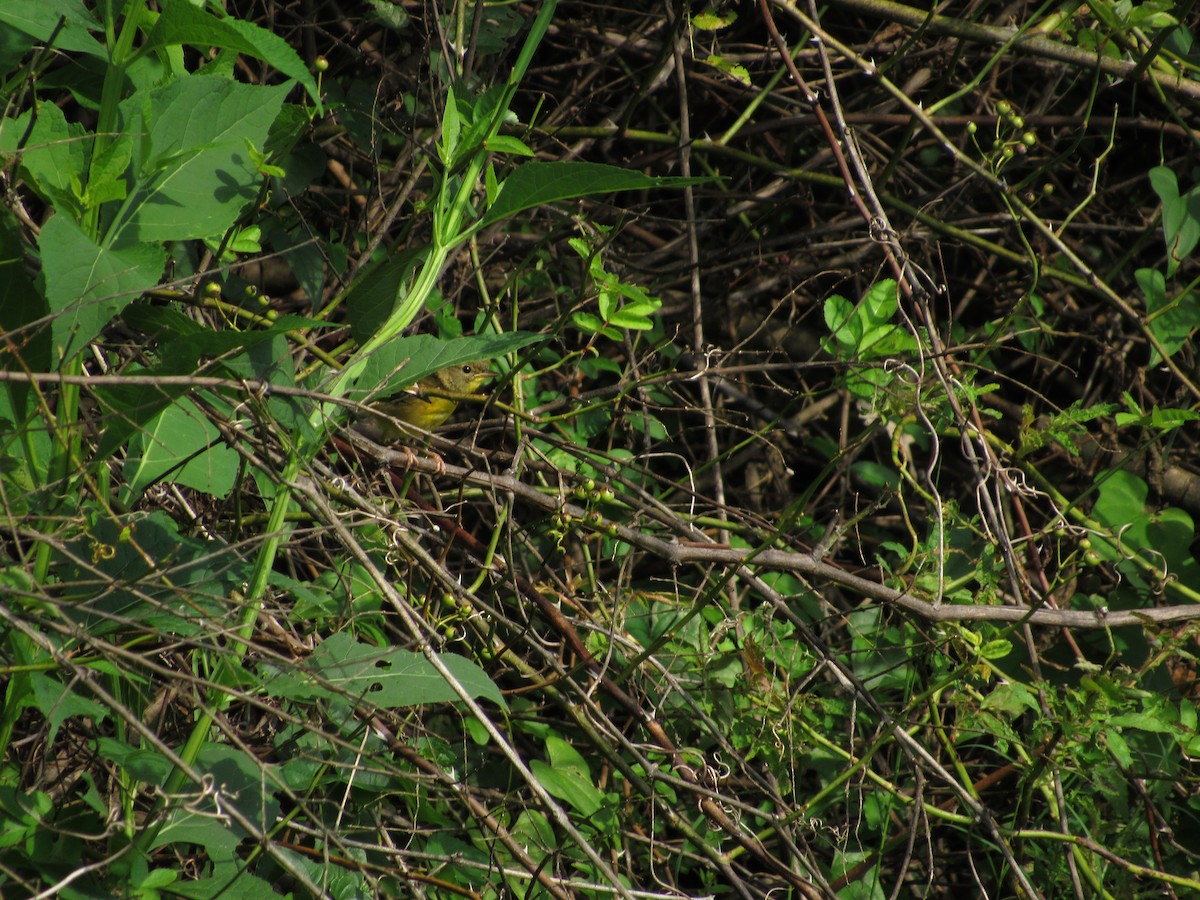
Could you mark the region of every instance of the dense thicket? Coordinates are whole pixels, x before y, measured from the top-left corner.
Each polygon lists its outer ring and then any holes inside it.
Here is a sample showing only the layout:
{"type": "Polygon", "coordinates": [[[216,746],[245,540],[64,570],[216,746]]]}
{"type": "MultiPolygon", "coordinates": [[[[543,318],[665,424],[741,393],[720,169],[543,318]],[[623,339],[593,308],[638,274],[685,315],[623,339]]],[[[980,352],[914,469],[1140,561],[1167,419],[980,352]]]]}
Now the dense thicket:
{"type": "Polygon", "coordinates": [[[1195,655],[1198,371],[1197,21],[1190,4],[973,4],[936,13],[872,0],[682,6],[273,2],[102,4],[89,13],[63,1],[29,16],[0,11],[6,96],[0,371],[0,660],[8,679],[0,721],[0,884],[5,896],[320,895],[741,897],[1182,896],[1200,889],[1195,655]],[[440,433],[376,446],[365,407],[445,367],[483,360],[496,376],[440,433]]]}

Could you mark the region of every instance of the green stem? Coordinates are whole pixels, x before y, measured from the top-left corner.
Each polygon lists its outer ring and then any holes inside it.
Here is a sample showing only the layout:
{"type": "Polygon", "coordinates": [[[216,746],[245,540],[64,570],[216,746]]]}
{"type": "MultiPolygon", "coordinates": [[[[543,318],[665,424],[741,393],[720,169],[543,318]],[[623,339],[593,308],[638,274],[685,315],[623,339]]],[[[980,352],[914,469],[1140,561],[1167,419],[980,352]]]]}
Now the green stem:
{"type": "MultiPolygon", "coordinates": [[[[127,0],[124,9],[124,20],[110,52],[110,63],[106,68],[96,129],[92,147],[91,165],[96,167],[103,159],[105,150],[115,138],[119,123],[119,104],[126,77],[126,68],[131,58],[134,39],[138,32],[145,9],[144,0],[127,0]]],[[[82,225],[84,232],[93,239],[97,238],[99,223],[99,205],[94,205],[86,211],[82,225]]],[[[115,32],[115,22],[110,18],[106,23],[106,29],[110,36],[115,32]]],[[[113,6],[105,4],[106,9],[112,10],[113,6]]]]}

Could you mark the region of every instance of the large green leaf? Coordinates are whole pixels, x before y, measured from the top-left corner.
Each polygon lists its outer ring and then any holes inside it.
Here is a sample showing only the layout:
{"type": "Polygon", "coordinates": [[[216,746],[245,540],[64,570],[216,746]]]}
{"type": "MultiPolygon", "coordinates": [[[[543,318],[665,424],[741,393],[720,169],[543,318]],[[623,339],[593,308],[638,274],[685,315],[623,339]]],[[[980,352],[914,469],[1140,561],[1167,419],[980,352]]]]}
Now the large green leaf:
{"type": "Polygon", "coordinates": [[[133,628],[175,634],[205,633],[211,624],[229,611],[230,598],[248,579],[249,568],[236,549],[215,538],[205,540],[181,534],[178,525],[163,512],[115,517],[109,512],[88,507],[84,513],[96,521],[64,544],[56,555],[57,596],[66,601],[59,606],[62,616],[80,628],[80,634],[99,636],[133,628]]]}
{"type": "Polygon", "coordinates": [[[529,162],[518,167],[505,179],[492,205],[472,231],[497,223],[527,209],[550,203],[582,197],[628,190],[670,187],[677,188],[711,182],[713,178],[688,178],[649,176],[637,171],[604,164],[585,162],[529,162]]]}
{"type": "Polygon", "coordinates": [[[158,283],[166,261],[166,252],[159,246],[142,244],[123,247],[118,250],[98,246],[67,216],[58,213],[45,224],[39,237],[46,296],[51,312],[56,314],[52,326],[52,340],[58,359],[66,360],[78,353],[97,336],[107,323],[135,298],[158,283]]]}
{"type": "Polygon", "coordinates": [[[282,37],[253,23],[230,17],[218,18],[186,0],[165,0],[160,16],[147,37],[144,51],[176,45],[191,45],[205,48],[220,47],[263,60],[279,71],[303,85],[319,111],[321,107],[319,91],[314,78],[302,59],[282,37]]]}
{"type": "Polygon", "coordinates": [[[247,149],[247,144],[261,148],[287,94],[288,86],[270,87],[243,84],[218,76],[195,75],[179,77],[161,88],[134,94],[121,106],[129,131],[140,136],[133,149],[133,184],[128,202],[107,237],[110,243],[181,240],[218,236],[235,222],[245,206],[256,198],[263,179],[247,149]]]}
{"type": "Polygon", "coordinates": [[[360,345],[365,343],[386,321],[407,293],[412,276],[428,255],[428,247],[418,247],[394,253],[371,262],[346,291],[347,318],[354,338],[360,345]]]}
{"type": "Polygon", "coordinates": [[[76,194],[74,186],[85,182],[88,163],[87,144],[83,128],[76,123],[68,123],[62,111],[52,103],[40,103],[35,118],[28,112],[16,118],[0,121],[0,154],[19,154],[20,167],[30,188],[60,211],[77,215],[82,209],[81,200],[76,194]]]}
{"type": "Polygon", "coordinates": [[[542,335],[520,332],[510,334],[470,336],[451,340],[440,340],[430,335],[420,335],[398,338],[385,344],[369,357],[355,388],[349,395],[351,399],[364,400],[371,396],[387,396],[442,368],[476,360],[493,360],[546,338],[542,335]]]}
{"type": "MultiPolygon", "coordinates": [[[[348,634],[338,633],[325,640],[305,662],[303,669],[289,672],[266,682],[265,687],[271,695],[299,699],[323,699],[340,696],[363,700],[375,706],[394,708],[459,700],[459,695],[422,654],[391,648],[382,648],[358,642],[348,634]]],[[[442,654],[440,660],[471,697],[485,697],[505,708],[505,702],[497,687],[476,664],[458,655],[442,654]]]]}
{"type": "Polygon", "coordinates": [[[123,502],[130,507],[145,488],[160,480],[182,484],[218,498],[227,497],[236,479],[240,458],[237,453],[223,442],[218,431],[190,400],[182,398],[164,409],[146,428],[135,435],[126,456],[124,470],[128,493],[123,502]]]}
{"type": "Polygon", "coordinates": [[[108,56],[105,47],[92,37],[88,30],[99,30],[101,26],[80,0],[0,0],[0,21],[45,43],[53,36],[55,49],[79,52],[102,58],[108,56]]]}

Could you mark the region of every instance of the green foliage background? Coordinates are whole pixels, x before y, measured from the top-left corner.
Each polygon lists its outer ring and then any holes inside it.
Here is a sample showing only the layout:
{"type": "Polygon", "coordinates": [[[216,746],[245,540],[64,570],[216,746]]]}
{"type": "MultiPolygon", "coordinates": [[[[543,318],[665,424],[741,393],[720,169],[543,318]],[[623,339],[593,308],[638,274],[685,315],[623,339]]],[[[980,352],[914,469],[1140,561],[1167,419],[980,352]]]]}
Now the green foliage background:
{"type": "Polygon", "coordinates": [[[1196,644],[1200,575],[1196,560],[1200,185],[1195,4],[1053,3],[945,14],[860,0],[811,5],[450,4],[0,0],[3,202],[0,216],[0,884],[2,896],[1061,897],[1185,896],[1200,890],[1196,644]],[[367,408],[445,366],[485,359],[497,377],[439,433],[380,448],[357,428],[367,408]]]}

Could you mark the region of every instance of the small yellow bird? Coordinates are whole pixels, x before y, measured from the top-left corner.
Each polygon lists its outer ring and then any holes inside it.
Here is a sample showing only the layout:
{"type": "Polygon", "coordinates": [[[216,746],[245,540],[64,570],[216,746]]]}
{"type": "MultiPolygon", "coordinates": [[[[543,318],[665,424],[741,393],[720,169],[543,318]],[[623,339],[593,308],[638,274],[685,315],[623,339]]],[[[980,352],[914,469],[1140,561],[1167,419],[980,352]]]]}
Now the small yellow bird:
{"type": "Polygon", "coordinates": [[[493,376],[486,361],[472,361],[443,368],[425,377],[396,397],[372,405],[382,416],[371,417],[371,422],[378,431],[378,439],[384,442],[395,442],[408,434],[390,420],[397,420],[427,431],[435,429],[449,419],[459,405],[459,398],[451,395],[472,394],[493,376]]]}

